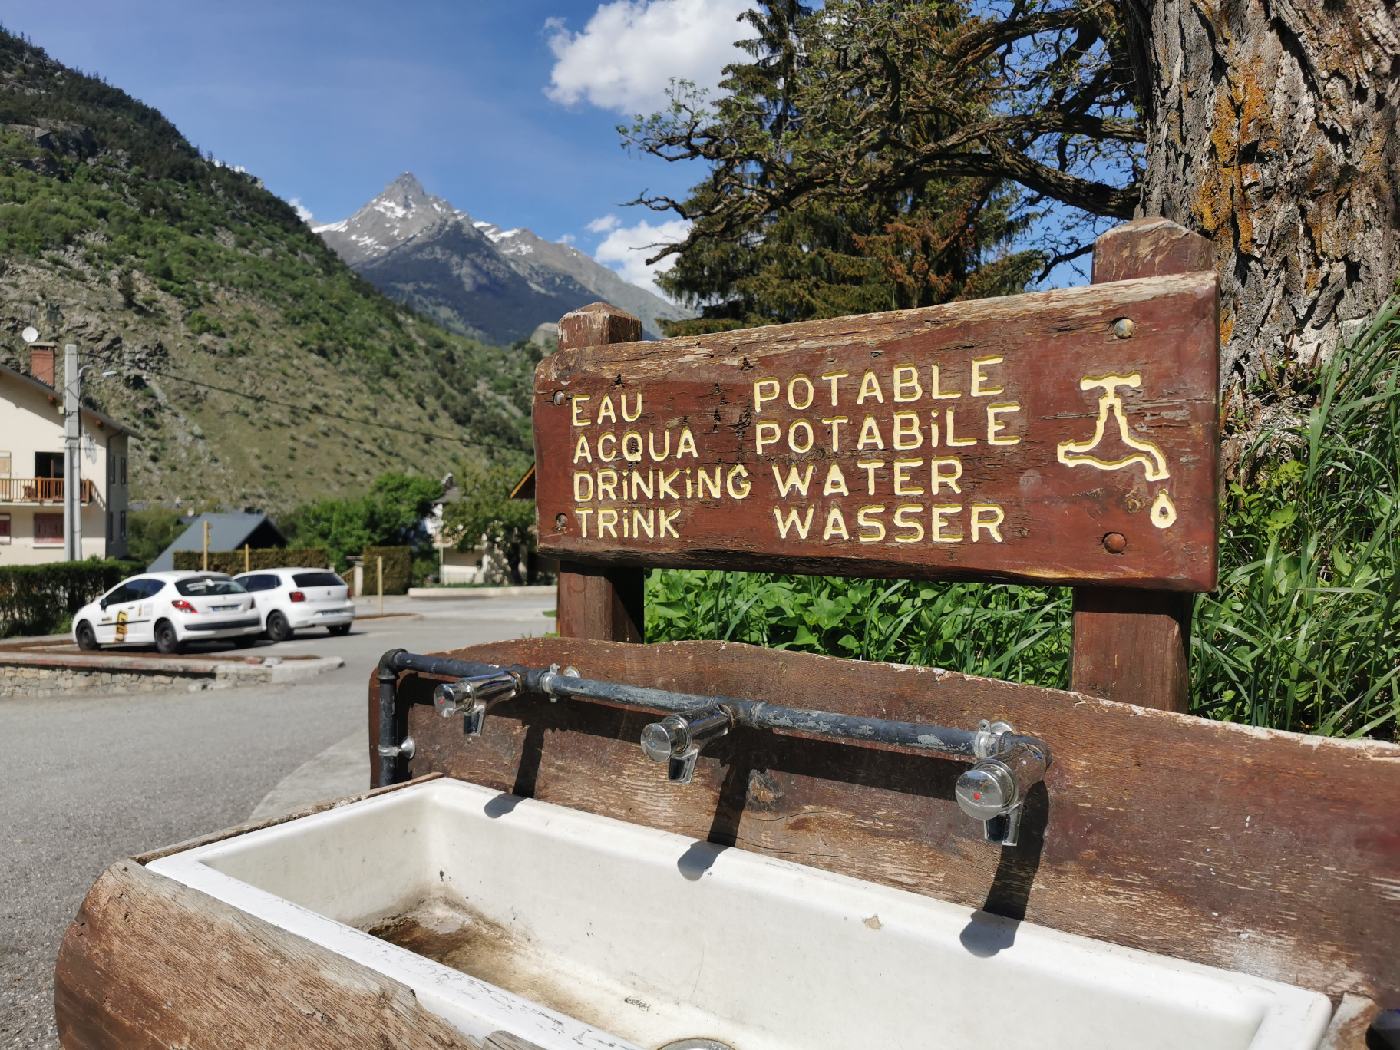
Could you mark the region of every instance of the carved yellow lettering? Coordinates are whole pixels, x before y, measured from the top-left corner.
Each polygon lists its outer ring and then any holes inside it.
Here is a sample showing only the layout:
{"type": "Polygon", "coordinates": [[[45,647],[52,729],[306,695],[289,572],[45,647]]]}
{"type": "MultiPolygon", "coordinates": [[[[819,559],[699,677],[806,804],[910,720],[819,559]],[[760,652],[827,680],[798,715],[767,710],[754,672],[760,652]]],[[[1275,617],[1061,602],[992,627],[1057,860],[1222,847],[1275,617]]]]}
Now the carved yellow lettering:
{"type": "Polygon", "coordinates": [[[861,432],[857,444],[857,449],[873,448],[884,449],[885,446],[876,417],[866,416],[862,423],[861,432]]]}
{"type": "Polygon", "coordinates": [[[743,465],[735,465],[730,467],[726,479],[726,490],[731,498],[738,500],[743,500],[751,493],[752,484],[748,476],[748,469],[743,465]]]}
{"type": "Polygon", "coordinates": [[[673,524],[680,514],[680,509],[674,510],[659,510],[659,522],[658,522],[660,537],[664,539],[669,534],[672,538],[679,539],[679,535],[673,524]]]}
{"type": "Polygon", "coordinates": [[[632,508],[632,537],[640,538],[644,530],[648,538],[654,538],[655,520],[655,508],[644,509],[632,508]]]}
{"type": "Polygon", "coordinates": [[[846,416],[837,416],[839,417],[824,418],[820,421],[829,427],[830,431],[830,441],[831,451],[834,453],[840,451],[840,427],[850,421],[846,416]]]}
{"type": "Polygon", "coordinates": [[[804,410],[812,404],[815,394],[814,386],[809,378],[800,374],[789,379],[787,386],[787,402],[792,409],[799,411],[804,410]]]}
{"type": "Polygon", "coordinates": [[[618,538],[617,533],[618,513],[616,509],[603,508],[598,511],[597,524],[599,538],[610,537],[614,539],[618,538]]]}
{"type": "Polygon", "coordinates": [[[873,495],[875,490],[875,478],[876,472],[883,469],[886,465],[885,460],[862,460],[857,462],[857,467],[864,470],[867,476],[867,495],[873,495]]]}
{"type": "Polygon", "coordinates": [[[902,411],[893,413],[893,422],[892,443],[895,450],[905,451],[917,449],[923,444],[923,438],[918,413],[910,411],[902,411]]]}
{"type": "Polygon", "coordinates": [[[836,407],[838,404],[838,389],[837,385],[839,380],[846,377],[850,374],[846,372],[831,372],[822,374],[820,378],[829,384],[829,399],[830,407],[836,407]]]}
{"type": "Polygon", "coordinates": [[[1020,412],[1020,403],[1011,402],[1007,403],[993,403],[986,406],[987,418],[988,445],[1015,445],[1021,441],[1020,435],[1011,435],[1001,436],[1001,431],[1006,428],[1006,423],[998,418],[1001,414],[1020,412]]]}
{"type": "Polygon", "coordinates": [[[957,438],[954,431],[954,411],[951,407],[945,411],[945,444],[949,447],[963,447],[977,444],[977,438],[957,438]]]}
{"type": "Polygon", "coordinates": [[[955,457],[946,457],[931,460],[931,494],[936,496],[940,493],[943,486],[947,485],[954,493],[962,494],[958,482],[962,475],[963,469],[960,460],[955,457]]]}
{"type": "Polygon", "coordinates": [[[828,511],[823,531],[823,540],[828,540],[839,537],[844,540],[850,540],[844,517],[839,505],[833,505],[828,511]]]}
{"type": "Polygon", "coordinates": [[[767,445],[776,444],[782,435],[782,429],[778,423],[771,421],[759,421],[755,429],[756,453],[762,454],[767,445]]]}
{"type": "Polygon", "coordinates": [[[587,462],[592,462],[593,458],[590,449],[588,439],[586,435],[580,435],[577,441],[572,462],[576,464],[582,461],[587,462]]]}
{"type": "Polygon", "coordinates": [[[985,385],[989,379],[984,370],[989,367],[1002,362],[1003,358],[999,356],[989,356],[991,357],[974,358],[972,362],[971,391],[972,396],[990,396],[1004,392],[1004,387],[989,388],[985,385]]]}
{"type": "Polygon", "coordinates": [[[622,452],[624,459],[630,462],[639,462],[643,456],[643,442],[640,434],[635,431],[626,431],[622,439],[622,452]]]}
{"type": "Polygon", "coordinates": [[[940,386],[940,366],[936,365],[932,365],[930,369],[931,377],[931,392],[930,396],[934,399],[956,399],[961,397],[961,391],[944,392],[940,386]]]}
{"type": "Polygon", "coordinates": [[[843,471],[838,463],[832,462],[829,466],[826,479],[823,485],[823,496],[840,495],[850,495],[843,471]]]}
{"type": "Polygon", "coordinates": [[[642,393],[639,391],[636,396],[635,406],[629,413],[628,404],[628,396],[625,392],[620,395],[622,419],[626,422],[634,422],[640,417],[642,410],[642,393]]]}
{"type": "Polygon", "coordinates": [[[712,476],[708,469],[703,467],[697,468],[696,483],[697,494],[701,499],[706,498],[708,489],[710,499],[719,499],[721,494],[721,474],[723,469],[719,466],[714,466],[712,476]]]}
{"type": "Polygon", "coordinates": [[[1000,526],[1004,520],[1005,515],[1000,506],[992,504],[971,504],[971,538],[974,543],[979,542],[979,532],[984,530],[998,543],[1004,542],[1000,530],[1000,526]]]}
{"type": "Polygon", "coordinates": [[[581,537],[585,539],[589,537],[588,526],[589,520],[594,512],[591,508],[575,508],[574,512],[580,521],[581,537]]]}
{"type": "Polygon", "coordinates": [[[592,502],[594,495],[593,477],[588,472],[573,472],[573,487],[575,502],[580,503],[592,502]]]}
{"type": "Polygon", "coordinates": [[[645,475],[637,471],[631,472],[631,489],[629,498],[635,501],[643,498],[651,499],[653,495],[653,486],[652,481],[655,471],[648,470],[645,475]]]}
{"type": "Polygon", "coordinates": [[[894,460],[893,465],[894,495],[916,496],[924,494],[922,486],[913,484],[909,476],[910,471],[922,465],[924,461],[920,459],[894,460]]]}
{"type": "Polygon", "coordinates": [[[672,470],[668,472],[659,472],[658,477],[658,499],[664,499],[668,498],[679,499],[679,493],[674,487],[674,481],[680,474],[680,470],[672,470]]]}
{"type": "MultiPolygon", "coordinates": [[[[609,423],[616,423],[617,419],[615,407],[610,395],[604,397],[599,407],[596,420],[598,424],[609,423]]],[[[600,536],[602,527],[600,518],[600,536]]]]}
{"type": "Polygon", "coordinates": [[[765,403],[777,400],[781,393],[781,383],[775,378],[755,380],[753,386],[754,408],[755,413],[761,412],[765,403]]]}
{"type": "Polygon", "coordinates": [[[589,425],[589,421],[586,416],[582,415],[583,406],[591,399],[586,395],[571,395],[572,425],[575,427],[583,427],[589,425]]]}
{"type": "Polygon", "coordinates": [[[680,458],[688,453],[693,458],[699,459],[695,441],[689,427],[684,427],[677,444],[676,458],[680,458]]]}
{"type": "Polygon", "coordinates": [[[923,511],[923,506],[918,504],[905,504],[898,507],[893,516],[894,525],[899,529],[903,530],[908,535],[895,535],[895,542],[907,544],[919,542],[923,540],[925,533],[923,525],[917,516],[923,511]]]}
{"type": "Polygon", "coordinates": [[[656,431],[648,431],[647,438],[648,454],[653,462],[663,462],[670,456],[670,444],[671,438],[669,430],[663,430],[664,444],[659,454],[656,448],[655,441],[656,431]]]}
{"type": "Polygon", "coordinates": [[[898,403],[905,403],[919,400],[923,395],[922,385],[919,381],[917,367],[910,365],[903,365],[894,367],[893,374],[893,400],[898,403]]]}
{"type": "Polygon", "coordinates": [[[858,524],[861,530],[858,536],[859,541],[863,543],[873,543],[883,541],[886,536],[886,529],[880,517],[885,511],[885,505],[874,505],[860,508],[857,515],[858,524]]]}
{"type": "Polygon", "coordinates": [[[597,495],[600,502],[613,502],[617,500],[616,490],[617,478],[617,472],[612,469],[603,469],[598,471],[597,478],[597,495]]]}
{"type": "Polygon", "coordinates": [[[787,437],[787,442],[791,451],[796,454],[804,454],[812,449],[814,442],[814,434],[810,423],[802,419],[793,422],[789,427],[787,437]]]}
{"type": "Polygon", "coordinates": [[[772,508],[778,526],[780,538],[787,539],[790,530],[795,531],[799,539],[806,539],[812,520],[814,509],[810,506],[806,508],[805,518],[799,518],[799,512],[795,509],[772,508]]]}
{"type": "Polygon", "coordinates": [[[790,493],[795,491],[803,497],[807,496],[809,486],[813,471],[813,465],[809,463],[805,465],[805,472],[800,475],[797,466],[788,466],[786,478],[777,463],[771,465],[780,496],[785,499],[790,497],[790,493]]]}
{"type": "Polygon", "coordinates": [[[958,543],[963,541],[962,533],[945,533],[949,523],[945,519],[950,515],[960,513],[962,509],[961,505],[935,505],[931,508],[932,514],[932,528],[931,541],[937,543],[958,543]]]}
{"type": "Polygon", "coordinates": [[[884,404],[884,395],[877,376],[873,371],[866,371],[863,376],[857,398],[857,403],[862,404],[868,399],[873,399],[879,403],[884,404]]]}

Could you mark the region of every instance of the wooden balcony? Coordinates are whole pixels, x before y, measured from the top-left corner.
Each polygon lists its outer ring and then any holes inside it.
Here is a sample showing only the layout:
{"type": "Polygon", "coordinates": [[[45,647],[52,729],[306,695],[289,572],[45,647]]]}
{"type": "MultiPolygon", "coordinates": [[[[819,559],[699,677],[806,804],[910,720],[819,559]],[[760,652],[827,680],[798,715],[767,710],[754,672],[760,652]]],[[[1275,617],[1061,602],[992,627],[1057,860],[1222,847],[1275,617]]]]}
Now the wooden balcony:
{"type": "MultiPolygon", "coordinates": [[[[15,504],[63,504],[65,478],[46,478],[0,477],[0,505],[15,504]]],[[[89,478],[81,481],[81,503],[85,505],[93,500],[95,493],[94,483],[89,478]]]]}

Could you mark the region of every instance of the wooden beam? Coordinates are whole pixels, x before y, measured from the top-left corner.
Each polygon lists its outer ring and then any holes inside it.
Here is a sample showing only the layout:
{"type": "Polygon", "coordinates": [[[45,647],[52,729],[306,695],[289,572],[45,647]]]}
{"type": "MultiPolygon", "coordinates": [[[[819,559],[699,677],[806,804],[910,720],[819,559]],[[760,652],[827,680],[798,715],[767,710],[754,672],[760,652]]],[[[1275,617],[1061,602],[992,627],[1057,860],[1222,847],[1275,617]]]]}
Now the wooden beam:
{"type": "MultiPolygon", "coordinates": [[[[1075,691],[1159,709],[1185,712],[1189,707],[1189,644],[1192,598],[1189,594],[1129,590],[1124,588],[1082,587],[1074,590],[1071,686],[1075,691]]],[[[1108,231],[1096,241],[1093,259],[1093,280],[1095,284],[1213,269],[1212,242],[1166,219],[1139,219],[1108,231]]],[[[1217,474],[1213,462],[1209,473],[1213,480],[1217,474]]],[[[1218,458],[1218,448],[1211,448],[1210,455],[1218,458]]]]}
{"type": "MultiPolygon", "coordinates": [[[[561,560],[557,588],[557,630],[562,637],[638,642],[644,641],[644,570],[635,568],[604,568],[584,566],[561,560]]],[[[600,301],[566,314],[559,323],[559,351],[639,341],[643,335],[639,318],[600,301]]],[[[536,432],[536,463],[548,462],[547,457],[569,454],[562,447],[542,448],[538,426],[536,432]]],[[[539,521],[540,537],[551,535],[556,524],[552,519],[539,521]]],[[[553,391],[543,395],[552,406],[553,391]]]]}

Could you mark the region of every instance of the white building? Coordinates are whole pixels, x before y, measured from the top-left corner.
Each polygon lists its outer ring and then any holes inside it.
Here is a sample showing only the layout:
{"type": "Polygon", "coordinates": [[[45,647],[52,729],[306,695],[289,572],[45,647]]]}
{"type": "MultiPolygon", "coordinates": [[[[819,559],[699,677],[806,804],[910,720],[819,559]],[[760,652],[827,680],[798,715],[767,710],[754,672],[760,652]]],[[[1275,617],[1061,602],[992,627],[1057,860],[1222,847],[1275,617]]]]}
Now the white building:
{"type": "MultiPolygon", "coordinates": [[[[37,343],[31,349],[30,375],[0,365],[0,565],[62,561],[64,552],[64,426],[61,389],[54,387],[54,347],[37,343]]],[[[126,554],[128,490],[128,429],[102,413],[84,407],[81,414],[81,557],[120,557],[126,554]]]]}

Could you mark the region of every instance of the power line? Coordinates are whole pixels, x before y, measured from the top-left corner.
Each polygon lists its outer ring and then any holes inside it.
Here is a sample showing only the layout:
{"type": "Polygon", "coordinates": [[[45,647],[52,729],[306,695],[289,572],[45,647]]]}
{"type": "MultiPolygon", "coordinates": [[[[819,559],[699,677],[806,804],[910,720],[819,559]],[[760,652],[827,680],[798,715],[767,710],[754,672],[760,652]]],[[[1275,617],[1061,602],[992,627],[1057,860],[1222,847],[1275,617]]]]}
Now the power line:
{"type": "Polygon", "coordinates": [[[143,365],[139,370],[194,386],[216,391],[255,402],[269,404],[340,421],[379,428],[440,441],[449,440],[461,445],[514,453],[532,453],[530,449],[485,441],[453,438],[443,433],[406,427],[387,422],[348,415],[303,404],[288,402],[260,394],[254,394],[143,365]]]}

